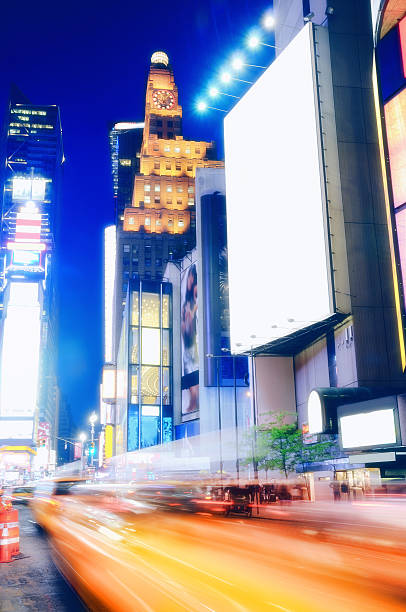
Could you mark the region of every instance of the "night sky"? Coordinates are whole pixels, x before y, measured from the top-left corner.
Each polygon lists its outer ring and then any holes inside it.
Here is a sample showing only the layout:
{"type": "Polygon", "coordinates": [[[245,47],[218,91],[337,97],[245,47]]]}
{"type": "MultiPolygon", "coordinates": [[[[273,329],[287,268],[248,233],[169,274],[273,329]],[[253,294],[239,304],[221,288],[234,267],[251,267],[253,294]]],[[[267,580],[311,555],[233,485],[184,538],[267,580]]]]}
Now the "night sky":
{"type": "MultiPolygon", "coordinates": [[[[58,249],[59,320],[59,380],[62,392],[69,402],[77,425],[83,424],[90,411],[98,408],[98,394],[103,356],[102,282],[103,264],[103,228],[114,221],[111,173],[108,140],[108,126],[111,121],[143,120],[146,79],[150,57],[155,50],[164,50],[169,55],[183,108],[184,138],[218,140],[219,159],[223,157],[222,128],[223,113],[212,111],[199,117],[194,105],[236,51],[243,51],[246,33],[259,25],[261,16],[271,3],[252,0],[190,0],[144,2],[136,1],[95,2],[91,0],[60,2],[19,0],[3,3],[0,13],[0,109],[3,116],[8,100],[10,83],[14,82],[33,104],[56,104],[60,106],[66,162],[64,166],[58,249]]],[[[245,51],[252,63],[268,64],[272,57],[272,50],[263,46],[259,51],[245,51]]],[[[228,110],[232,99],[222,96],[212,104],[228,110]]],[[[224,91],[239,95],[248,87],[235,83],[224,91]]],[[[258,76],[258,71],[247,68],[241,77],[249,80],[258,76]]]]}

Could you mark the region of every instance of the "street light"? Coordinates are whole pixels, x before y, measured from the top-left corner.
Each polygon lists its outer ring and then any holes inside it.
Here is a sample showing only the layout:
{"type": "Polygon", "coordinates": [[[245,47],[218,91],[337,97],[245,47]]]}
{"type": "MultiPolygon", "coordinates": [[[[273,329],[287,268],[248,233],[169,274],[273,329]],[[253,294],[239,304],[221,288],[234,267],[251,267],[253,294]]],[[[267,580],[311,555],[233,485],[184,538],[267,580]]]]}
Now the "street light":
{"type": "Polygon", "coordinates": [[[260,45],[276,49],[280,47],[267,43],[262,42],[260,39],[257,35],[251,35],[248,39],[247,43],[250,48],[253,49],[257,48],[260,45]]]}
{"type": "Polygon", "coordinates": [[[275,25],[275,19],[271,13],[266,13],[263,18],[262,23],[264,29],[269,30],[273,29],[275,25]]]}
{"type": "Polygon", "coordinates": [[[204,112],[208,109],[213,110],[215,110],[226,113],[229,112],[226,110],[210,106],[204,101],[199,101],[197,104],[197,110],[200,112],[204,112]]]}
{"type": "Polygon", "coordinates": [[[222,95],[230,97],[237,99],[238,99],[241,97],[231,94],[220,91],[215,87],[211,87],[209,90],[209,93],[210,97],[214,98],[218,96],[218,95],[222,95]]]}
{"type": "Polygon", "coordinates": [[[232,62],[232,66],[234,70],[241,70],[243,66],[249,67],[262,69],[266,69],[266,67],[257,65],[249,64],[243,61],[241,57],[235,57],[232,62]]]}
{"type": "Polygon", "coordinates": [[[221,81],[226,84],[229,84],[231,81],[232,80],[248,84],[252,84],[253,82],[241,79],[231,76],[232,75],[228,72],[223,72],[220,77],[221,81]]]}

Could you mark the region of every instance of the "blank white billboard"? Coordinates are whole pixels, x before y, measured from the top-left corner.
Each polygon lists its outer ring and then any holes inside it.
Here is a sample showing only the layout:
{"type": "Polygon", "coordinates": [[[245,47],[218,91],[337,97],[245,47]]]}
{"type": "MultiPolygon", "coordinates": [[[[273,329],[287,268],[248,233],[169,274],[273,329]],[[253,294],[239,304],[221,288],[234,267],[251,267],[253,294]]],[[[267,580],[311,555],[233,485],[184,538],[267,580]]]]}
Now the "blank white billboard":
{"type": "Polygon", "coordinates": [[[4,420],[0,419],[0,439],[4,440],[9,439],[16,439],[32,440],[33,434],[34,420],[4,420]]]}
{"type": "Polygon", "coordinates": [[[21,282],[11,282],[6,306],[0,367],[0,416],[29,417],[34,416],[37,405],[39,366],[40,348],[41,313],[39,299],[39,288],[38,283],[21,282]]]}
{"type": "Polygon", "coordinates": [[[370,412],[354,414],[340,417],[339,421],[340,427],[342,447],[347,449],[396,443],[396,433],[393,409],[384,409],[370,412]]]}
{"type": "Polygon", "coordinates": [[[324,179],[320,150],[320,131],[314,62],[312,25],[308,23],[237,104],[227,116],[224,123],[225,139],[230,311],[231,345],[234,352],[261,345],[323,320],[333,314],[329,276],[329,253],[325,217],[324,179]]]}

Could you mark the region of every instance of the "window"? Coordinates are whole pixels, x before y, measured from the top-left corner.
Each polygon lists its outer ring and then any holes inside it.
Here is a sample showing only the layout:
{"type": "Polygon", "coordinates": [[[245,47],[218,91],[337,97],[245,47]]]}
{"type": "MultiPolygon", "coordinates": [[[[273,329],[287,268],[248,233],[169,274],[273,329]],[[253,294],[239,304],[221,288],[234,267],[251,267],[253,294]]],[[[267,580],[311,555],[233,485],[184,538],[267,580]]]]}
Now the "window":
{"type": "Polygon", "coordinates": [[[187,171],[191,172],[193,171],[193,167],[192,165],[188,165],[187,167],[187,171]]]}
{"type": "Polygon", "coordinates": [[[181,165],[180,163],[176,163],[176,170],[179,171],[181,170],[181,165]]]}
{"type": "Polygon", "coordinates": [[[174,150],[176,154],[177,153],[180,153],[180,149],[181,150],[179,146],[175,146],[174,150]]]}
{"type": "Polygon", "coordinates": [[[160,192],[160,184],[155,184],[154,189],[155,192],[160,192]]]}
{"type": "Polygon", "coordinates": [[[154,162],[154,169],[160,170],[158,169],[160,169],[160,163],[158,162],[154,162]]]}
{"type": "Polygon", "coordinates": [[[193,205],[194,203],[194,199],[192,198],[188,198],[188,205],[193,205]]]}
{"type": "Polygon", "coordinates": [[[169,140],[170,139],[173,139],[174,135],[173,132],[168,132],[167,136],[169,140]]]}
{"type": "Polygon", "coordinates": [[[162,259],[160,258],[156,258],[155,263],[156,266],[158,267],[162,266],[162,259]]]}
{"type": "Polygon", "coordinates": [[[142,326],[158,328],[159,326],[160,297],[159,294],[152,293],[143,291],[142,296],[142,326]]]}
{"type": "Polygon", "coordinates": [[[178,225],[179,227],[183,227],[184,225],[184,221],[183,219],[179,219],[178,221],[178,225]]]}
{"type": "Polygon", "coordinates": [[[173,127],[173,122],[172,120],[168,120],[167,125],[169,127],[173,127]]]}
{"type": "Polygon", "coordinates": [[[183,191],[183,187],[181,186],[177,186],[177,193],[182,193],[183,191]]]}
{"type": "Polygon", "coordinates": [[[156,225],[157,227],[161,226],[161,220],[159,219],[156,220],[156,225]]]}
{"type": "Polygon", "coordinates": [[[171,165],[170,163],[166,163],[166,170],[171,170],[171,165]]]}
{"type": "Polygon", "coordinates": [[[200,154],[200,148],[196,148],[195,151],[196,154],[200,154]]]}
{"type": "Polygon", "coordinates": [[[162,127],[163,124],[161,119],[158,119],[156,122],[157,126],[162,127]]]}
{"type": "Polygon", "coordinates": [[[190,148],[186,148],[185,151],[186,154],[190,154],[190,148]]]}
{"type": "Polygon", "coordinates": [[[170,145],[165,145],[164,147],[164,151],[166,152],[170,152],[170,145]]]}
{"type": "Polygon", "coordinates": [[[121,166],[131,166],[131,159],[120,159],[119,162],[121,166]]]}
{"type": "Polygon", "coordinates": [[[145,192],[149,192],[151,188],[151,185],[149,184],[145,184],[144,186],[144,190],[145,192]]]}
{"type": "Polygon", "coordinates": [[[123,247],[123,252],[125,253],[129,253],[130,251],[130,246],[129,244],[125,244],[123,247]]]}
{"type": "Polygon", "coordinates": [[[166,188],[167,193],[171,193],[172,191],[172,185],[167,185],[166,188]]]}
{"type": "Polygon", "coordinates": [[[151,199],[149,195],[145,195],[144,198],[144,202],[148,204],[150,203],[151,199]]]}
{"type": "Polygon", "coordinates": [[[173,226],[173,219],[168,219],[168,226],[173,226]]]}
{"type": "Polygon", "coordinates": [[[179,200],[177,200],[177,205],[180,206],[182,205],[182,200],[177,199],[179,200]]]}
{"type": "Polygon", "coordinates": [[[160,197],[155,197],[154,199],[154,203],[158,204],[159,202],[160,204],[160,197]]]}
{"type": "Polygon", "coordinates": [[[188,186],[188,192],[189,194],[193,194],[194,191],[193,186],[188,186]]]}
{"type": "Polygon", "coordinates": [[[129,225],[134,225],[134,217],[129,217],[128,221],[129,225]]]}
{"type": "Polygon", "coordinates": [[[151,217],[147,217],[149,216],[145,217],[145,226],[150,226],[151,224],[151,217]]]}
{"type": "Polygon", "coordinates": [[[151,259],[149,258],[145,258],[145,266],[150,266],[151,264],[151,259]]]}

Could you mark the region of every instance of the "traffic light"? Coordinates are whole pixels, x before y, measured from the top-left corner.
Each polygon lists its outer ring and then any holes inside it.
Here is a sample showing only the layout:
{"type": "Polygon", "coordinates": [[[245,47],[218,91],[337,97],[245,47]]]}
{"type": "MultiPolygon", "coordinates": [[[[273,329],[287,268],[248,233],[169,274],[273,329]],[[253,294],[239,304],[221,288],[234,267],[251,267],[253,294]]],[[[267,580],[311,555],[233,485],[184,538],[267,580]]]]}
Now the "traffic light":
{"type": "Polygon", "coordinates": [[[89,446],[89,455],[91,456],[95,454],[95,443],[93,442],[91,442],[89,446]]]}

